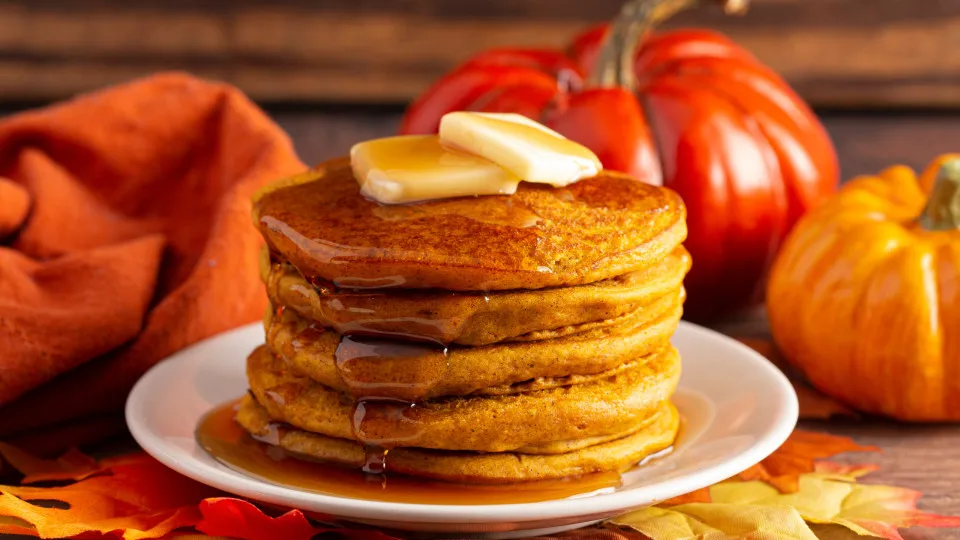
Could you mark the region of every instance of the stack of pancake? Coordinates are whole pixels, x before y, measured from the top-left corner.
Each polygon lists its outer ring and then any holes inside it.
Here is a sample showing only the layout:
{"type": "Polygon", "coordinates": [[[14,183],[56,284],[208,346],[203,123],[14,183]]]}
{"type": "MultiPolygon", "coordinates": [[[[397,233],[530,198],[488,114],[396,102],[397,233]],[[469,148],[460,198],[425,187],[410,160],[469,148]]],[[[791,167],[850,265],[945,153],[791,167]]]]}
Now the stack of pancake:
{"type": "Polygon", "coordinates": [[[669,400],[680,377],[680,357],[669,341],[680,319],[684,294],[682,282],[691,262],[681,244],[686,234],[684,206],[675,193],[610,171],[563,188],[522,183],[515,195],[437,200],[406,206],[385,206],[361,197],[346,157],[276,184],[256,196],[254,218],[269,246],[260,267],[272,306],[265,320],[267,340],[248,359],[249,392],[236,415],[239,423],[255,437],[295,455],[359,468],[473,483],[499,483],[575,476],[602,471],[621,471],[672,445],[679,427],[678,413],[669,400]]]}

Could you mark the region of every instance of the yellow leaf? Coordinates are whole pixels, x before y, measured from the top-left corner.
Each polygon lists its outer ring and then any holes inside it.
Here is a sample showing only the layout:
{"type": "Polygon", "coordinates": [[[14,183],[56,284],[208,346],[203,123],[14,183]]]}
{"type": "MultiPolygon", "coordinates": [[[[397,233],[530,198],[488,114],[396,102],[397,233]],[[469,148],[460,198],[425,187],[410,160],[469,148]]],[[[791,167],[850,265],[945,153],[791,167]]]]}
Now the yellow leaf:
{"type": "Polygon", "coordinates": [[[828,524],[809,524],[811,529],[819,540],[869,540],[846,528],[838,525],[828,524]]]}
{"type": "MultiPolygon", "coordinates": [[[[828,473],[839,479],[855,479],[877,469],[874,465],[845,465],[819,461],[824,458],[845,452],[858,451],[877,451],[875,447],[862,446],[847,437],[796,430],[780,448],[759,463],[743,471],[730,480],[744,481],[761,480],[774,486],[782,492],[792,492],[797,490],[799,476],[804,473],[815,472],[828,473]]],[[[710,502],[709,487],[698,490],[663,502],[660,506],[670,506],[694,502],[710,502]]]]}
{"type": "Polygon", "coordinates": [[[915,505],[920,493],[897,487],[853,483],[844,479],[838,479],[836,474],[809,473],[799,476],[799,490],[793,493],[782,493],[767,483],[758,481],[721,483],[710,488],[711,500],[715,503],[757,506],[789,506],[795,508],[806,522],[839,525],[859,534],[894,539],[901,539],[897,529],[918,525],[931,525],[943,527],[960,527],[960,518],[933,515],[918,511],[915,505]]]}
{"type": "Polygon", "coordinates": [[[758,464],[745,470],[736,477],[740,480],[762,480],[777,487],[781,491],[790,492],[798,490],[798,478],[801,474],[816,471],[818,460],[846,452],[878,451],[875,447],[870,447],[859,445],[849,438],[820,433],[795,430],[784,444],[773,453],[758,464]]]}
{"type": "Polygon", "coordinates": [[[784,506],[735,505],[715,503],[693,503],[674,506],[668,509],[653,507],[642,509],[614,519],[613,523],[631,528],[651,538],[675,540],[693,539],[700,540],[733,540],[737,539],[760,540],[816,540],[816,537],[795,509],[784,506]]]}

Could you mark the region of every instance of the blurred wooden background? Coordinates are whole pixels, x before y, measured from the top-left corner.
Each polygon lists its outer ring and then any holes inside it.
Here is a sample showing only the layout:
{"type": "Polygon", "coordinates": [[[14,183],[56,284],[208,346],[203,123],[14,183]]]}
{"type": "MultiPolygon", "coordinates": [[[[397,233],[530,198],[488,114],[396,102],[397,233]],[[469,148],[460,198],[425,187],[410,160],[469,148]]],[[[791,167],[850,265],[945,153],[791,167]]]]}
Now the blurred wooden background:
{"type": "MultiPolygon", "coordinates": [[[[622,0],[169,0],[0,0],[0,102],[36,102],[55,99],[159,70],[182,69],[236,84],[260,102],[402,104],[436,77],[474,52],[492,46],[560,46],[578,30],[616,14],[622,0]]],[[[725,17],[713,6],[683,16],[671,25],[704,25],[724,31],[779,71],[815,106],[834,108],[960,108],[960,0],[754,0],[751,12],[746,17],[725,17]]]]}

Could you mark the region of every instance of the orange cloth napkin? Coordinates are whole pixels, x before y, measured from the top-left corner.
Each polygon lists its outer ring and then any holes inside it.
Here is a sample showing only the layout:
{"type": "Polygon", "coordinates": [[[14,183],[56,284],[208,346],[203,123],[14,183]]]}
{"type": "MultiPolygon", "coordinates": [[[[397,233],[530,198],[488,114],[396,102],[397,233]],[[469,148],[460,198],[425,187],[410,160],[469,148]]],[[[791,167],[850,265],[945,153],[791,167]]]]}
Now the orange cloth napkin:
{"type": "Polygon", "coordinates": [[[201,339],[262,317],[266,302],[256,273],[260,237],[250,223],[249,198],[260,185],[303,169],[286,134],[236,89],[178,74],[162,74],[0,121],[0,438],[41,442],[39,446],[70,444],[84,438],[84,418],[92,429],[104,432],[105,414],[118,412],[136,379],[161,359],[201,339]],[[70,437],[37,436],[36,430],[59,424],[70,437]]]}

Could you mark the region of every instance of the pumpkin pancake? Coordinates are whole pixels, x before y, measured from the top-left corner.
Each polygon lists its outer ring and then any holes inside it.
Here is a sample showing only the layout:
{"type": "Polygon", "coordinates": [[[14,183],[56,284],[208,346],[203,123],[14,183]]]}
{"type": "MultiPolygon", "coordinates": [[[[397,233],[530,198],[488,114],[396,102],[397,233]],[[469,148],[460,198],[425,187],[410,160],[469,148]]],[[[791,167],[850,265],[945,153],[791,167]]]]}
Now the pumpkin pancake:
{"type": "Polygon", "coordinates": [[[361,196],[347,157],[332,160],[310,172],[266,188],[255,196],[254,219],[272,250],[295,267],[311,282],[325,281],[349,289],[390,288],[434,288],[457,291],[486,291],[571,286],[613,278],[651,265],[674,251],[686,237],[685,208],[679,196],[669,189],[647,185],[623,174],[606,171],[561,189],[522,182],[514,195],[436,200],[410,205],[382,205],[361,196]]]}
{"type": "Polygon", "coordinates": [[[283,310],[278,318],[268,311],[266,321],[267,345],[284,359],[292,370],[330,388],[359,397],[393,398],[414,401],[444,396],[499,395],[542,389],[585,381],[633,362],[643,363],[648,356],[658,356],[668,344],[682,314],[683,289],[679,288],[633,312],[594,328],[553,339],[501,343],[479,347],[449,347],[357,337],[345,337],[331,330],[317,327],[291,310],[283,310]]]}
{"type": "Polygon", "coordinates": [[[492,452],[503,452],[555,442],[605,436],[625,432],[655,412],[660,403],[673,393],[680,375],[680,360],[676,350],[670,347],[660,356],[609,378],[581,384],[513,395],[476,397],[421,402],[414,406],[392,400],[359,402],[287,369],[285,362],[271,354],[266,347],[260,347],[248,357],[247,372],[252,394],[273,419],[313,433],[385,446],[492,452]]]}
{"type": "MultiPolygon", "coordinates": [[[[577,476],[604,471],[622,471],[636,464],[646,457],[672,445],[679,428],[679,417],[675,408],[665,400],[627,436],[559,454],[533,454],[514,452],[488,454],[467,452],[456,452],[415,448],[396,448],[387,455],[388,468],[391,472],[465,483],[505,483],[577,476]]],[[[358,468],[364,465],[366,458],[364,446],[352,440],[329,437],[293,428],[275,429],[267,411],[248,395],[243,400],[236,417],[239,425],[257,437],[273,437],[271,442],[296,456],[358,468]]]]}
{"type": "Polygon", "coordinates": [[[536,291],[518,290],[483,293],[456,293],[441,291],[396,290],[389,293],[374,291],[341,291],[325,287],[312,287],[290,263],[269,263],[269,254],[265,251],[261,271],[272,303],[295,311],[305,318],[343,334],[357,334],[408,337],[431,340],[443,343],[477,346],[506,341],[554,338],[603,326],[643,307],[670,292],[680,289],[684,276],[690,267],[689,254],[681,247],[664,258],[641,270],[594,283],[566,288],[553,288],[536,291]]]}

